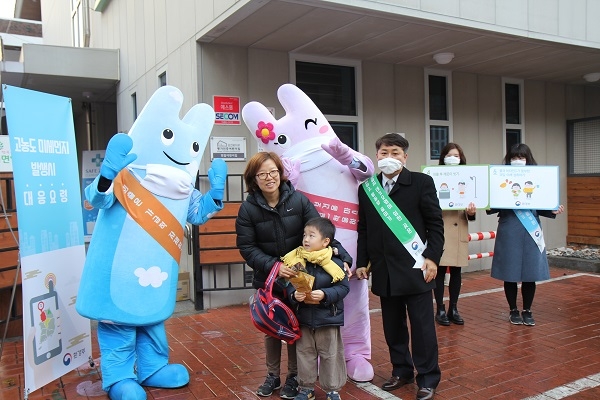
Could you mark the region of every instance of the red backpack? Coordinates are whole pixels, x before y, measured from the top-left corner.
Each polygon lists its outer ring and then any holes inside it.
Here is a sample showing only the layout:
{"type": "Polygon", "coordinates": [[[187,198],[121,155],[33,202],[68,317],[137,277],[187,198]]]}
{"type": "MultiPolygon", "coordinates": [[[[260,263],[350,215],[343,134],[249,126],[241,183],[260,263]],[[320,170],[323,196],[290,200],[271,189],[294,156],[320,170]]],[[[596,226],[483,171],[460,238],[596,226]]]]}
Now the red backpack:
{"type": "Polygon", "coordinates": [[[273,266],[263,289],[258,289],[249,302],[251,318],[256,328],[268,335],[284,341],[289,344],[292,344],[301,337],[299,323],[293,311],[281,300],[272,296],[272,288],[282,263],[278,261],[273,266]]]}

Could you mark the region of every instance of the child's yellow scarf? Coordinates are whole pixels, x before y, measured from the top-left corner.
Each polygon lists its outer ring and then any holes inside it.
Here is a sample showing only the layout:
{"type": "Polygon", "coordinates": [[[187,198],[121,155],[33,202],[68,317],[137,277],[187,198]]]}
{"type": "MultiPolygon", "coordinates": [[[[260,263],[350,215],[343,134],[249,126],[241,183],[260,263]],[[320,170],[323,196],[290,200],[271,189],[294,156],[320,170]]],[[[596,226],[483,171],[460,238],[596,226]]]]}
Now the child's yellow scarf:
{"type": "Polygon", "coordinates": [[[333,278],[332,282],[334,283],[342,280],[345,276],[345,272],[334,262],[331,259],[333,252],[331,247],[316,251],[306,251],[303,246],[299,246],[299,247],[291,251],[281,258],[285,265],[291,267],[299,263],[304,267],[306,266],[306,261],[307,261],[320,266],[333,278]]]}

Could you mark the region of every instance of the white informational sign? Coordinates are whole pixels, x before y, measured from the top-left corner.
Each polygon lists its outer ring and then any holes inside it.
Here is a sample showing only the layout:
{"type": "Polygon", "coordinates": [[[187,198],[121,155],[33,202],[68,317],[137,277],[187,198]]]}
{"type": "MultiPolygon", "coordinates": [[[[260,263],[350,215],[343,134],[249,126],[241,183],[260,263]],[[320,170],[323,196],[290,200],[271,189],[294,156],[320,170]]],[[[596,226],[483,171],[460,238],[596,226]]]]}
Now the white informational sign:
{"type": "Polygon", "coordinates": [[[10,145],[9,136],[5,135],[0,135],[0,172],[11,172],[13,171],[11,154],[10,149],[10,145]]]}
{"type": "Polygon", "coordinates": [[[488,165],[458,165],[454,166],[442,165],[437,165],[433,166],[422,166],[422,172],[428,174],[433,178],[436,188],[439,200],[440,206],[443,210],[461,210],[466,208],[470,202],[474,203],[478,209],[483,209],[488,208],[489,202],[488,179],[488,165]]]}
{"type": "Polygon", "coordinates": [[[246,138],[242,137],[216,137],[210,136],[210,147],[211,161],[216,158],[221,158],[227,161],[246,161],[246,138]]]}
{"type": "Polygon", "coordinates": [[[559,207],[559,166],[524,166],[490,165],[490,207],[500,209],[517,209],[554,210],[559,207]]]}
{"type": "Polygon", "coordinates": [[[95,150],[93,151],[83,151],[81,159],[82,167],[82,181],[81,185],[82,189],[82,205],[83,227],[84,238],[85,242],[89,242],[94,228],[99,210],[94,208],[85,198],[85,189],[99,174],[101,165],[105,155],[105,150],[95,150]]]}

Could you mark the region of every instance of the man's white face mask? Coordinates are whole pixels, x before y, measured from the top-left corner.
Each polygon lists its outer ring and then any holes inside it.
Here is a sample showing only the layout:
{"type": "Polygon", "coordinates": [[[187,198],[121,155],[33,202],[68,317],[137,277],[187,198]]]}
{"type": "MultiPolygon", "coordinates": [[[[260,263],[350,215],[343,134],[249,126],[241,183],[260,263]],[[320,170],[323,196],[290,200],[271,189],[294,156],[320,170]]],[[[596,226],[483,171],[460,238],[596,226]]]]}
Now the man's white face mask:
{"type": "Polygon", "coordinates": [[[378,166],[381,171],[386,175],[390,175],[401,169],[403,167],[403,163],[400,161],[396,159],[391,157],[387,157],[378,161],[378,166]]]}

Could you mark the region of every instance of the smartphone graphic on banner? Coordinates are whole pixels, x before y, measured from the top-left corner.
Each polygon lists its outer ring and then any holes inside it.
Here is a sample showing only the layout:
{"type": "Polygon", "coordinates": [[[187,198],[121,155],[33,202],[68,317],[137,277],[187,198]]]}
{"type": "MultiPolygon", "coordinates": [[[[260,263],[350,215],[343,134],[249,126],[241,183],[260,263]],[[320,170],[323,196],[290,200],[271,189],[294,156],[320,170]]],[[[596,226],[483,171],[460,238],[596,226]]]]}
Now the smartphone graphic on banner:
{"type": "Polygon", "coordinates": [[[49,292],[33,298],[30,301],[31,326],[35,328],[35,335],[33,340],[34,362],[38,365],[62,353],[62,342],[60,325],[59,308],[57,293],[54,289],[54,284],[52,280],[48,280],[48,286],[49,292]]]}

